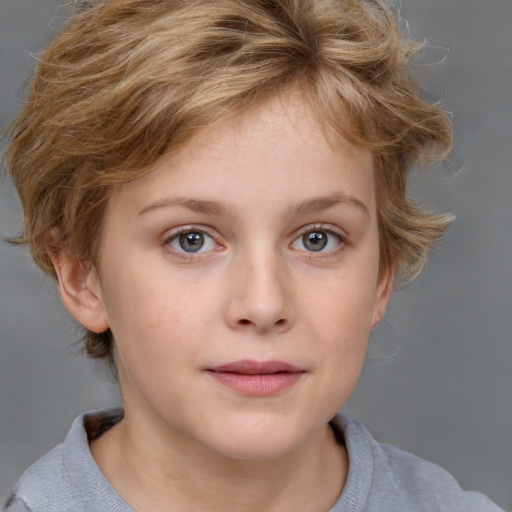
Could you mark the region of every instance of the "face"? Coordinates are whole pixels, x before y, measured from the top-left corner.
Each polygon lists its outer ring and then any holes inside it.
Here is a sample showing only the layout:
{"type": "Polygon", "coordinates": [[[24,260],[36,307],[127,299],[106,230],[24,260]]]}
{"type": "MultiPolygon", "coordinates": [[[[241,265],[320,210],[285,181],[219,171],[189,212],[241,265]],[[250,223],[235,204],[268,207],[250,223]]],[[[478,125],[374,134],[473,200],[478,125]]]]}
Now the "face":
{"type": "Polygon", "coordinates": [[[379,260],[375,194],[371,154],[338,138],[336,148],[327,141],[307,104],[298,95],[283,99],[275,99],[201,134],[182,151],[162,161],[154,171],[119,188],[108,204],[102,236],[96,292],[103,316],[114,334],[116,359],[128,419],[143,425],[147,431],[182,440],[232,458],[267,458],[285,455],[320,433],[352,392],[362,369],[370,327],[383,315],[389,292],[389,282],[378,278],[379,260]]]}

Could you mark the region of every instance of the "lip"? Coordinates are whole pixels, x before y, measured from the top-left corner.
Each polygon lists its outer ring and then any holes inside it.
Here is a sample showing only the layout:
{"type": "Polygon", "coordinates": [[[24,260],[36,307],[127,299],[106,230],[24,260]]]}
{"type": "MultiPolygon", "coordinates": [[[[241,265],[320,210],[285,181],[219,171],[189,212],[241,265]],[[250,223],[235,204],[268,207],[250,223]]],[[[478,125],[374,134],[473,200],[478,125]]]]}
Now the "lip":
{"type": "Polygon", "coordinates": [[[298,382],[307,373],[304,369],[282,361],[273,360],[269,361],[241,360],[205,369],[205,372],[218,383],[240,394],[248,396],[259,397],[270,396],[278,394],[298,382]]]}

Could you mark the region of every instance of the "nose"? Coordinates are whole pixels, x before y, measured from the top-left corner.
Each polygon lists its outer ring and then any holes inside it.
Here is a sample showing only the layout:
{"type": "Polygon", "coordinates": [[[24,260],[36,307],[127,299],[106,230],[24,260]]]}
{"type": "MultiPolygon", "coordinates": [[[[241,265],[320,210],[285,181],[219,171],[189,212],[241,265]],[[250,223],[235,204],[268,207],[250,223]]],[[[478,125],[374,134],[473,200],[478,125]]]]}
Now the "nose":
{"type": "Polygon", "coordinates": [[[250,331],[259,334],[280,333],[288,331],[293,325],[295,318],[292,283],[285,262],[281,261],[279,255],[271,253],[265,256],[261,254],[250,257],[240,256],[230,269],[229,282],[229,295],[226,307],[226,320],[230,328],[237,330],[250,331]]]}

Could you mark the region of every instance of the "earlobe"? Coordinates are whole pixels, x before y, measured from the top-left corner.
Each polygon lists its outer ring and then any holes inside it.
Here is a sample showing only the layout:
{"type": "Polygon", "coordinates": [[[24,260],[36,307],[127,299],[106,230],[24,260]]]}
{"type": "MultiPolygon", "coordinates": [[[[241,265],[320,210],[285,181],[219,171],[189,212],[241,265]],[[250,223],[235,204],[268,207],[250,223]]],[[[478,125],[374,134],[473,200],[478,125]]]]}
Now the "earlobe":
{"type": "Polygon", "coordinates": [[[389,269],[385,274],[380,277],[377,286],[376,295],[376,299],[372,314],[371,328],[372,329],[378,325],[384,316],[393,290],[394,273],[393,269],[389,269]]]}
{"type": "Polygon", "coordinates": [[[63,249],[58,252],[49,253],[56,273],[61,297],[64,304],[77,321],[89,330],[99,333],[109,329],[109,324],[103,302],[101,291],[101,285],[97,271],[91,264],[78,260],[63,249]]]}

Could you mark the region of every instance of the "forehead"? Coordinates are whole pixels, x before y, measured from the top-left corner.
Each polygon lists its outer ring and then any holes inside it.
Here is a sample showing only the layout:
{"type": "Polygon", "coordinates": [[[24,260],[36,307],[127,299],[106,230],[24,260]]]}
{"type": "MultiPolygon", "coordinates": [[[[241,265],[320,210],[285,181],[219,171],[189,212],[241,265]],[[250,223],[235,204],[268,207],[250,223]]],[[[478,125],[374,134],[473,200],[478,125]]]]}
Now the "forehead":
{"type": "Polygon", "coordinates": [[[330,196],[339,194],[353,197],[365,205],[370,212],[375,209],[373,166],[372,155],[368,150],[355,146],[320,122],[313,108],[299,92],[275,97],[227,120],[205,130],[190,141],[183,149],[164,158],[154,170],[140,178],[119,187],[109,206],[123,206],[133,210],[177,195],[190,198],[208,197],[244,210],[257,201],[261,210],[280,203],[283,207],[317,196],[330,196]],[[269,199],[278,199],[273,204],[269,199]]]}

